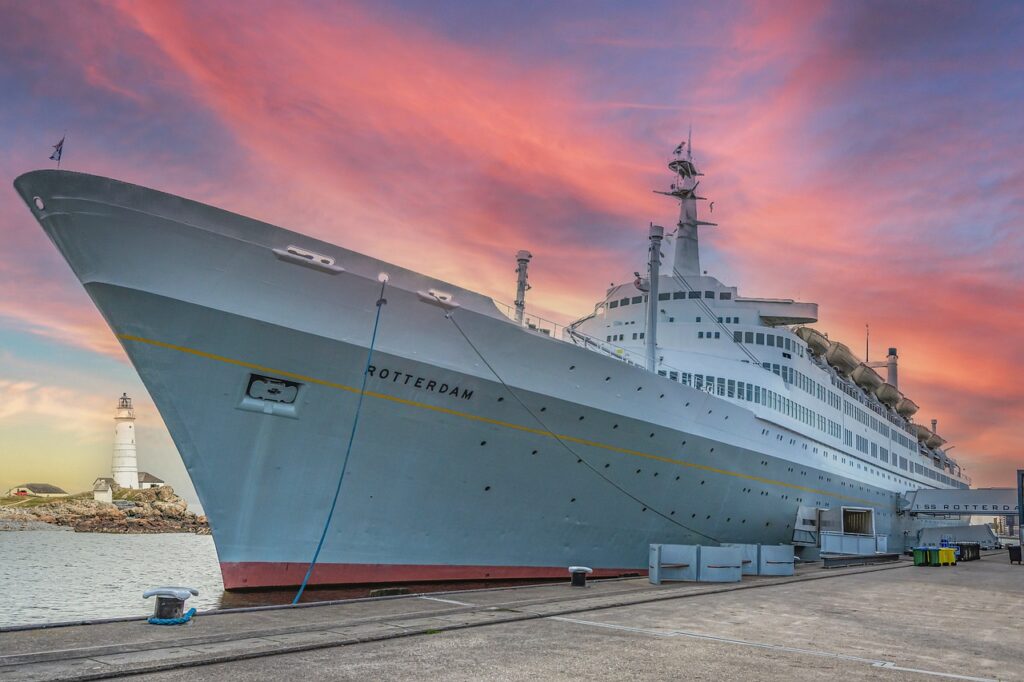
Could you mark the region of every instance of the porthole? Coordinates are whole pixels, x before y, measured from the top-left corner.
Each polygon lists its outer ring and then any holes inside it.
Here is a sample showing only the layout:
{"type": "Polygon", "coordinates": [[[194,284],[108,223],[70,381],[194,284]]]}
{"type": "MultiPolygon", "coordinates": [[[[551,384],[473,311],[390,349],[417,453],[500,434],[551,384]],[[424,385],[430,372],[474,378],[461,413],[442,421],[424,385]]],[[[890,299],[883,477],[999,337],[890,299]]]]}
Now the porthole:
{"type": "Polygon", "coordinates": [[[497,398],[497,402],[502,402],[504,401],[504,397],[500,396],[497,398]]]}
{"type": "Polygon", "coordinates": [[[654,477],[658,477],[659,473],[657,472],[656,471],[653,475],[654,477]]]}
{"type": "Polygon", "coordinates": [[[618,424],[614,424],[613,427],[613,429],[617,429],[618,428],[618,424]]]}
{"type": "Polygon", "coordinates": [[[583,462],[582,458],[578,458],[578,459],[577,463],[579,464],[583,463],[583,462]]]}
{"type": "Polygon", "coordinates": [[[680,476],[677,475],[675,478],[676,481],[680,480],[680,476]]]}
{"type": "Polygon", "coordinates": [[[704,485],[705,483],[705,482],[703,479],[700,483],[700,485],[704,485]]]}
{"type": "Polygon", "coordinates": [[[710,520],[711,519],[711,515],[707,515],[706,518],[706,520],[710,520]]]}
{"type": "Polygon", "coordinates": [[[652,438],[656,435],[653,432],[649,434],[649,438],[652,438]]]}
{"type": "Polygon", "coordinates": [[[640,474],[641,473],[641,469],[637,469],[635,472],[636,474],[640,474]]]}
{"type": "Polygon", "coordinates": [[[545,412],[546,411],[546,407],[541,407],[539,411],[541,412],[545,412]]]}
{"type": "Polygon", "coordinates": [[[715,448],[710,448],[709,452],[712,453],[714,452],[715,448]]]}
{"type": "Polygon", "coordinates": [[[604,465],[604,469],[605,467],[606,469],[610,467],[610,465],[611,464],[607,463],[604,465]]]}
{"type": "Polygon", "coordinates": [[[574,498],[571,498],[570,503],[574,503],[576,500],[575,496],[574,498]]]}
{"type": "Polygon", "coordinates": [[[659,399],[661,399],[665,397],[664,394],[660,394],[659,397],[659,399]]]}
{"type": "Polygon", "coordinates": [[[485,446],[487,443],[487,441],[481,441],[480,444],[480,446],[485,446]]]}
{"type": "Polygon", "coordinates": [[[537,455],[538,454],[538,450],[534,449],[531,454],[533,455],[537,455]]]}
{"type": "Polygon", "coordinates": [[[41,197],[36,196],[33,198],[33,202],[36,208],[41,211],[45,209],[45,204],[41,197]]]}
{"type": "Polygon", "coordinates": [[[604,380],[607,382],[608,381],[610,381],[611,376],[606,376],[604,380]]]}
{"type": "Polygon", "coordinates": [[[571,371],[575,369],[575,365],[571,365],[569,368],[570,372],[571,371]]]}
{"type": "Polygon", "coordinates": [[[642,386],[638,386],[636,390],[638,391],[638,392],[642,390],[642,386]]]}
{"type": "Polygon", "coordinates": [[[489,491],[491,490],[491,486],[485,486],[484,489],[484,491],[489,491]]]}
{"type": "Polygon", "coordinates": [[[683,446],[685,447],[687,442],[686,440],[685,440],[681,442],[681,446],[683,446]]]}
{"type": "Polygon", "coordinates": [[[674,516],[675,515],[675,511],[674,510],[670,512],[670,516],[674,516]]]}
{"type": "Polygon", "coordinates": [[[579,417],[579,421],[585,420],[583,419],[586,418],[582,415],[580,416],[579,417]]]}
{"type": "Polygon", "coordinates": [[[691,518],[695,518],[696,517],[696,513],[692,513],[691,516],[691,518]]]}

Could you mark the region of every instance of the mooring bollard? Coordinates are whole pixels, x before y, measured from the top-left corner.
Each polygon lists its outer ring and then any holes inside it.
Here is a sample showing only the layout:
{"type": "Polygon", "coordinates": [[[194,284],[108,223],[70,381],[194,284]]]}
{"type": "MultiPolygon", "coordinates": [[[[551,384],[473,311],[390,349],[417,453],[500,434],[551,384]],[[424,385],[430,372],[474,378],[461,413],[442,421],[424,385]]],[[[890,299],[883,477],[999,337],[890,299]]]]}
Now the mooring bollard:
{"type": "Polygon", "coordinates": [[[185,601],[192,596],[198,596],[199,592],[196,588],[180,587],[160,587],[148,590],[143,594],[143,598],[156,597],[154,615],[149,619],[149,623],[165,625],[172,624],[181,624],[189,621],[196,611],[193,607],[186,615],[184,609],[185,601]]]}
{"type": "Polygon", "coordinates": [[[591,568],[579,566],[570,566],[568,570],[571,576],[571,586],[576,587],[586,587],[586,576],[594,571],[591,568]]]}

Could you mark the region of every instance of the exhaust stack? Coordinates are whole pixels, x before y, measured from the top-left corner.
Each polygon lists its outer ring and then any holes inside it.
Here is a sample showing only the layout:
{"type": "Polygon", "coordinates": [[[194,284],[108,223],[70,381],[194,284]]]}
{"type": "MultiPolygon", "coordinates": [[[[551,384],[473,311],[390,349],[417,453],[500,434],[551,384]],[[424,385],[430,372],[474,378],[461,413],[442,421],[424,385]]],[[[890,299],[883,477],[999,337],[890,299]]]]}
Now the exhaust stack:
{"type": "Polygon", "coordinates": [[[897,349],[891,346],[888,350],[887,365],[887,382],[898,389],[898,360],[897,349]]]}

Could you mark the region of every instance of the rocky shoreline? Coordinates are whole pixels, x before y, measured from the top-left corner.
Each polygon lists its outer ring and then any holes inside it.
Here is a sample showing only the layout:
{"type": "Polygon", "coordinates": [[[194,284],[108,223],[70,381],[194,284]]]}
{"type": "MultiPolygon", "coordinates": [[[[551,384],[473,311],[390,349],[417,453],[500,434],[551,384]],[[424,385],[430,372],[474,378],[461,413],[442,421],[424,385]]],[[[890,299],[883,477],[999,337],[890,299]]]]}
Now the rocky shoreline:
{"type": "Polygon", "coordinates": [[[183,533],[210,534],[206,517],[188,511],[186,502],[175,494],[170,485],[142,490],[115,489],[113,503],[97,501],[88,493],[41,502],[36,499],[11,501],[6,497],[0,507],[0,530],[34,530],[50,527],[66,527],[78,532],[91,532],[121,534],[134,533],[183,533]]]}

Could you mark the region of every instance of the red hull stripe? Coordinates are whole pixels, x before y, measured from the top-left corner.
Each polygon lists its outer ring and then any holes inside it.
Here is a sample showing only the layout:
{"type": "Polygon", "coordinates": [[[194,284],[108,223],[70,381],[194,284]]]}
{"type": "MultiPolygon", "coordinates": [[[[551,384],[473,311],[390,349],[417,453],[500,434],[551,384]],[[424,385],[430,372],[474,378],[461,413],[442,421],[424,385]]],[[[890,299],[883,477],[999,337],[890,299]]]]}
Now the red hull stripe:
{"type": "MultiPolygon", "coordinates": [[[[316,564],[309,585],[348,585],[410,582],[552,578],[569,578],[568,567],[503,566],[427,565],[338,564],[316,564]]],[[[235,589],[296,586],[300,584],[308,568],[308,564],[281,562],[222,562],[220,565],[225,589],[235,589]]],[[[596,568],[591,577],[614,577],[626,574],[646,574],[646,568],[596,568]]]]}

